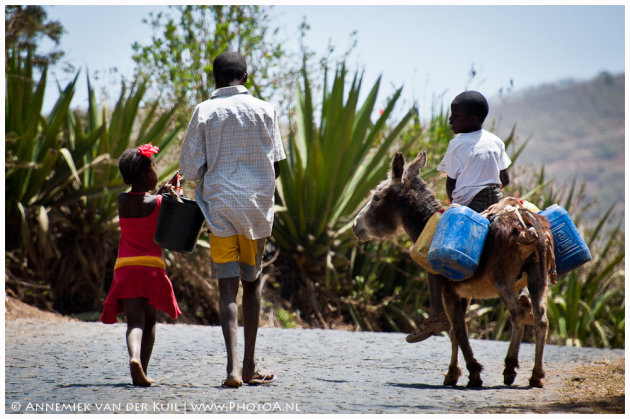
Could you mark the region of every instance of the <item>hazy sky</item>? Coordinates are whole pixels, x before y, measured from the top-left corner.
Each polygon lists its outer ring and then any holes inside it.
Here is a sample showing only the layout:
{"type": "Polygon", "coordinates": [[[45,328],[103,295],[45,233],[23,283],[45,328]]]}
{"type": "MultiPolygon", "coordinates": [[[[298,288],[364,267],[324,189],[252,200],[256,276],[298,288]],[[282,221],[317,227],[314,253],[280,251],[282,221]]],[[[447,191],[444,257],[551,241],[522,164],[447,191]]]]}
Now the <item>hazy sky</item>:
{"type": "MultiPolygon", "coordinates": [[[[379,74],[383,75],[383,97],[404,83],[405,100],[418,102],[424,112],[434,104],[448,104],[455,95],[466,88],[475,88],[490,97],[513,82],[514,90],[567,78],[588,79],[603,71],[618,73],[625,71],[625,12],[621,2],[603,6],[573,5],[551,6],[541,5],[523,6],[479,5],[428,6],[424,5],[385,6],[358,5],[348,6],[273,6],[271,13],[287,49],[297,50],[297,28],[304,15],[311,28],[307,40],[310,48],[322,53],[330,40],[340,53],[350,45],[349,34],[356,29],[358,44],[349,62],[353,65],[360,64],[365,70],[365,83],[371,85],[379,74]],[[470,82],[469,73],[473,66],[478,75],[470,82]]],[[[66,60],[84,69],[89,66],[90,74],[97,70],[106,75],[105,70],[115,66],[124,74],[131,75],[133,68],[131,45],[135,40],[145,44],[150,40],[151,30],[142,20],[149,12],[166,6],[103,6],[81,5],[61,6],[47,5],[49,19],[59,20],[66,30],[60,46],[66,53],[66,60]]],[[[85,100],[85,82],[81,81],[72,106],[80,106],[85,100]]],[[[58,69],[52,69],[51,75],[66,83],[69,77],[58,69]]],[[[46,106],[51,107],[56,94],[51,90],[46,99],[46,106]]],[[[100,83],[107,84],[108,77],[101,77],[100,83]]]]}

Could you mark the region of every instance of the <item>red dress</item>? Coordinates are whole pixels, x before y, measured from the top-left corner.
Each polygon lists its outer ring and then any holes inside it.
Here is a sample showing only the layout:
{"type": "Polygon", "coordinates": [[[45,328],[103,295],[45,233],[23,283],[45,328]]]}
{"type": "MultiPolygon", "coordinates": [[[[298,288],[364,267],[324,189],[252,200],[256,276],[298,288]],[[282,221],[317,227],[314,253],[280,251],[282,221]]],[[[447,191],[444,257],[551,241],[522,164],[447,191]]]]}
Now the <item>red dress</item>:
{"type": "Polygon", "coordinates": [[[172,285],[167,275],[162,257],[162,248],[153,242],[162,196],[158,194],[154,211],[149,216],[138,218],[119,218],[119,223],[121,234],[117,261],[114,270],[114,278],[108,295],[103,304],[103,311],[100,319],[103,323],[110,324],[116,323],[116,314],[125,312],[121,299],[146,298],[150,305],[167,313],[171,318],[175,318],[181,313],[174,294],[172,285]]]}

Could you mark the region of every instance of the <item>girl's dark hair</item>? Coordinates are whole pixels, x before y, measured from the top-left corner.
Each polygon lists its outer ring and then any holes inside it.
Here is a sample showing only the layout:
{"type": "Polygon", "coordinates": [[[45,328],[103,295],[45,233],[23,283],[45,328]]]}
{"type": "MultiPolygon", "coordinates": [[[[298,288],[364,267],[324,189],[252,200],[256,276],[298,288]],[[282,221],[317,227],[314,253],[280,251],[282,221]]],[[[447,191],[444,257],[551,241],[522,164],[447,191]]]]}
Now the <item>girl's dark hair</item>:
{"type": "Polygon", "coordinates": [[[124,184],[130,185],[140,180],[141,174],[151,166],[151,159],[141,154],[137,148],[132,148],[123,152],[119,159],[118,167],[123,177],[124,184]]]}

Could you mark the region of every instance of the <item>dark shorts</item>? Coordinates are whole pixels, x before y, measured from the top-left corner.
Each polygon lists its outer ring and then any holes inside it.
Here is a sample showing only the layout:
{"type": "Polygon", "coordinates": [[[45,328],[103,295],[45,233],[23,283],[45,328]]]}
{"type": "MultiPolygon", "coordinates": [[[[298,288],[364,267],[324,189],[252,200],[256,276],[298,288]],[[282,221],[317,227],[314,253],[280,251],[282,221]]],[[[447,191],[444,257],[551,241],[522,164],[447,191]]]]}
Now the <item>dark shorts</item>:
{"type": "Polygon", "coordinates": [[[491,185],[481,190],[473,199],[467,206],[475,211],[480,213],[486,209],[490,206],[500,201],[503,197],[501,189],[498,185],[491,185]]]}

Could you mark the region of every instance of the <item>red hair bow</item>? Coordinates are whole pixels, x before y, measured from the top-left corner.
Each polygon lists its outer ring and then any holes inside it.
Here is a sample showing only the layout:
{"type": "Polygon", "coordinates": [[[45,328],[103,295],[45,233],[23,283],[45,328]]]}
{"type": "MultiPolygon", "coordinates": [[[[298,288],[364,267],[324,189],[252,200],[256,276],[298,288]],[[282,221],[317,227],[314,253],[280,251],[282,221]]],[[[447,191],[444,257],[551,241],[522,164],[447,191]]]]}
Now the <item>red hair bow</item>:
{"type": "Polygon", "coordinates": [[[150,158],[152,154],[157,154],[159,151],[159,147],[155,146],[152,145],[152,143],[148,143],[138,147],[137,148],[141,154],[148,158],[150,158]]]}

